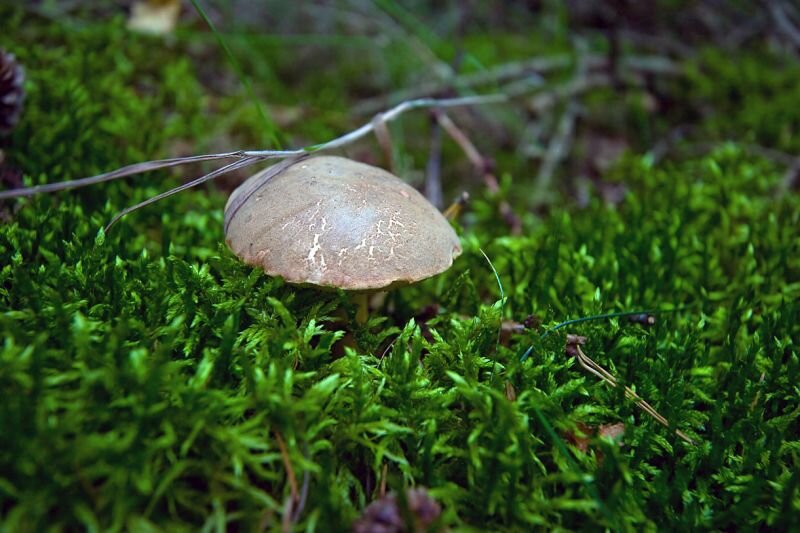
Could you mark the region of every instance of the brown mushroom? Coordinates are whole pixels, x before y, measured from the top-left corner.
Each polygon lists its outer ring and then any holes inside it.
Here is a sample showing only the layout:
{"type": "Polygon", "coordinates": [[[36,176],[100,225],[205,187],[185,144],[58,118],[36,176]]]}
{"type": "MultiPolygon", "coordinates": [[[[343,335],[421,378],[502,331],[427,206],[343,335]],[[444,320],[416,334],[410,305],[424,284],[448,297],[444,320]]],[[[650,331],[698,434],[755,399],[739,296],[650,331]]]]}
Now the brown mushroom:
{"type": "Polygon", "coordinates": [[[356,291],[373,291],[416,282],[447,270],[461,251],[460,240],[444,216],[417,191],[397,177],[382,169],[340,157],[320,156],[301,160],[278,172],[271,167],[253,176],[232,193],[225,210],[226,242],[233,252],[247,263],[264,269],[267,274],[284,278],[287,282],[356,291]],[[263,179],[266,172],[275,174],[269,179],[263,179]]]}

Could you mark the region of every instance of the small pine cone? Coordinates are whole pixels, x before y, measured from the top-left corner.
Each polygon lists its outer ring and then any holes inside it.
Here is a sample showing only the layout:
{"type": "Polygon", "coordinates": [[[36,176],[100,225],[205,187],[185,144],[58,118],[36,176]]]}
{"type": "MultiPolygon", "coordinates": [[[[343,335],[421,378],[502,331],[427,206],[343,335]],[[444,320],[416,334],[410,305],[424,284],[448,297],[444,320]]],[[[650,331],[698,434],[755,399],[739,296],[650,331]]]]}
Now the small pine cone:
{"type": "Polygon", "coordinates": [[[21,113],[24,97],[24,90],[23,86],[24,78],[24,71],[21,65],[16,61],[15,56],[0,49],[0,133],[6,133],[12,129],[18,121],[21,113]]]}
{"type": "Polygon", "coordinates": [[[439,516],[441,512],[441,506],[422,488],[412,488],[406,490],[406,504],[413,523],[409,529],[403,518],[403,512],[400,508],[400,503],[395,493],[390,493],[382,498],[371,503],[364,511],[361,517],[354,523],[352,531],[356,533],[385,533],[426,532],[439,516]]]}

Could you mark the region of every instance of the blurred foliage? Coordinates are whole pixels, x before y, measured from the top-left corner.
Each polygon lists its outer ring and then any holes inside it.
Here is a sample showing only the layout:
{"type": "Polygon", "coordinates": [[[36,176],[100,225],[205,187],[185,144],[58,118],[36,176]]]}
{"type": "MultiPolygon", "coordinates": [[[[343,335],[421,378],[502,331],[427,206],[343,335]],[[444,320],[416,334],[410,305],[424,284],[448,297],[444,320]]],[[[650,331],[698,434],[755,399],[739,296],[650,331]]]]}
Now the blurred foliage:
{"type": "MultiPolygon", "coordinates": [[[[292,485],[278,441],[285,441],[293,474],[309,493],[296,529],[344,530],[377,495],[385,472],[389,488],[423,484],[443,506],[446,527],[484,530],[573,529],[666,530],[788,528],[798,526],[800,468],[800,198],[785,187],[784,169],[731,141],[698,156],[655,163],[652,156],[629,153],[603,173],[602,183],[625,185],[624,196],[615,204],[593,190],[583,205],[566,195],[539,211],[522,213],[522,235],[512,237],[497,216],[502,200],[524,205],[531,170],[524,163],[509,167],[496,194],[477,191],[461,230],[464,254],[449,272],[392,293],[366,326],[357,326],[347,295],[293,287],[241,264],[222,243],[222,195],[215,189],[188,192],[124,218],[107,236],[100,229],[116,211],[175,184],[182,174],[162,172],[78,191],[5,203],[0,232],[0,530],[279,530],[292,485]],[[690,447],[564,355],[565,333],[587,335],[585,350],[699,443],[690,447]],[[602,312],[668,308],[649,329],[622,319],[579,323],[542,338],[542,333],[559,322],[602,312]],[[625,423],[623,445],[594,436],[586,453],[569,443],[579,426],[625,423]],[[545,325],[497,341],[501,321],[530,315],[545,325]],[[353,331],[358,345],[341,350],[343,331],[353,331]],[[502,291],[480,250],[484,250],[499,274],[502,291]]],[[[244,90],[226,90],[226,61],[208,34],[191,28],[166,41],[127,33],[123,18],[62,24],[20,8],[2,6],[0,43],[26,65],[28,97],[22,123],[2,145],[7,165],[22,169],[29,184],[71,179],[174,153],[176,140],[191,144],[191,152],[269,139],[244,90]]],[[[327,46],[361,47],[363,63],[308,60],[321,67],[292,79],[288,39],[250,50],[260,37],[237,36],[229,42],[278,126],[281,107],[303,102],[302,117],[284,123],[285,135],[319,142],[360,122],[346,116],[350,100],[413,76],[412,51],[394,42],[377,51],[352,36],[327,46]],[[383,53],[388,63],[374,78],[366,65],[378,64],[383,53]]],[[[732,139],[796,151],[799,131],[787,91],[796,91],[798,62],[757,51],[735,59],[710,49],[686,64],[687,78],[668,89],[699,115],[707,140],[732,139]]],[[[489,32],[467,36],[475,65],[499,63],[524,35],[514,32],[488,43],[489,32]]],[[[404,153],[419,169],[418,116],[396,127],[404,153]]],[[[647,120],[668,127],[633,103],[619,126],[640,136],[647,120]]]]}
{"type": "Polygon", "coordinates": [[[729,61],[721,50],[709,49],[697,58],[689,70],[689,94],[700,112],[708,116],[704,124],[707,129],[706,135],[755,143],[791,153],[800,152],[800,107],[796,104],[800,91],[800,63],[790,55],[764,51],[741,54],[734,63],[729,61]]]}

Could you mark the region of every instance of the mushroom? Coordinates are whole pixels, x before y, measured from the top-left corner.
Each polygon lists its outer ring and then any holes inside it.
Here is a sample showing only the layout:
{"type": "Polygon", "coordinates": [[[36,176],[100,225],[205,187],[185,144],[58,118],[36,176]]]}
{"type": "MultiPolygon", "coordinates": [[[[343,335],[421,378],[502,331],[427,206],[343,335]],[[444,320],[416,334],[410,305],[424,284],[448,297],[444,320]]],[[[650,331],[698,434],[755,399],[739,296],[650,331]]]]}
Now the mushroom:
{"type": "Polygon", "coordinates": [[[271,167],[251,177],[232,193],[225,208],[225,236],[229,248],[246,263],[263,268],[267,274],[284,278],[289,283],[355,291],[359,309],[357,321],[366,321],[366,296],[369,292],[417,282],[447,270],[461,251],[459,238],[444,216],[415,189],[392,174],[382,169],[340,157],[318,156],[271,167]]]}

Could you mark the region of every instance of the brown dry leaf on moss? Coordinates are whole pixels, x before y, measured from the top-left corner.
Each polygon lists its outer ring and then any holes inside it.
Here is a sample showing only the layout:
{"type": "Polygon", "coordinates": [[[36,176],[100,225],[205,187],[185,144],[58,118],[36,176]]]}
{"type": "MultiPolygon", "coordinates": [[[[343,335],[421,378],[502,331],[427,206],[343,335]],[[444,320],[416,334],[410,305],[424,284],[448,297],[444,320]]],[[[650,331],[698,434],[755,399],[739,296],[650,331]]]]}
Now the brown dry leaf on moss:
{"type": "Polygon", "coordinates": [[[612,424],[604,424],[599,426],[597,433],[598,437],[606,437],[610,438],[622,446],[622,438],[625,432],[625,426],[623,422],[619,422],[612,424]]]}
{"type": "Polygon", "coordinates": [[[595,436],[611,438],[615,443],[621,446],[623,445],[622,438],[625,431],[625,425],[621,422],[610,424],[602,424],[598,426],[592,426],[579,422],[574,432],[568,432],[565,436],[566,440],[571,443],[579,450],[584,453],[588,452],[591,438],[595,436]]]}
{"type": "Polygon", "coordinates": [[[162,35],[169,34],[175,29],[181,8],[181,4],[180,0],[139,0],[133,4],[127,24],[128,28],[135,31],[157,35],[162,35]]]}

